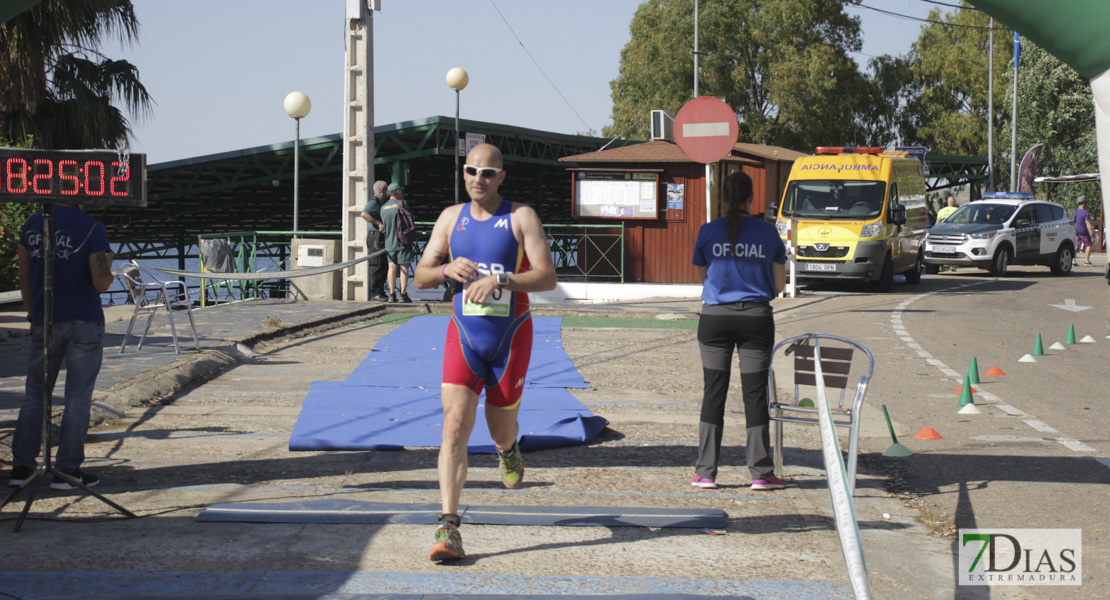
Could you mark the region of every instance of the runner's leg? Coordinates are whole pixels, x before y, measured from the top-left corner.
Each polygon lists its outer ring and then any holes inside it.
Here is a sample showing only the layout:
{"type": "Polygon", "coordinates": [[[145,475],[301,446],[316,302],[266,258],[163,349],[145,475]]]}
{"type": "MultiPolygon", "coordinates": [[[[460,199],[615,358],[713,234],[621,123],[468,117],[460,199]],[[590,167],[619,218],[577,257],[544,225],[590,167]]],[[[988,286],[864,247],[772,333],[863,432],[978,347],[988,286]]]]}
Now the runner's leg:
{"type": "Polygon", "coordinates": [[[442,514],[457,514],[460,495],[466,481],[468,464],[467,445],[475,423],[479,396],[466,386],[446,384],[441,387],[444,413],[443,432],[443,440],[438,459],[438,472],[441,496],[442,514]]]}

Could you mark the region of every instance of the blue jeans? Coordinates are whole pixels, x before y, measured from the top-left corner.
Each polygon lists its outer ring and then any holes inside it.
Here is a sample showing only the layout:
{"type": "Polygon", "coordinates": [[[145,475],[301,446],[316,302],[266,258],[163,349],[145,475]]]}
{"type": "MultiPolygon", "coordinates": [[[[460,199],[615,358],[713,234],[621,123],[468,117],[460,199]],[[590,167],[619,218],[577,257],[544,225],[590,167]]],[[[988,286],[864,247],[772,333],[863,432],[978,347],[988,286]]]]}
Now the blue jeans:
{"type": "MultiPolygon", "coordinates": [[[[84,442],[89,425],[92,394],[102,361],[105,326],[101,323],[82,321],[70,321],[53,324],[53,363],[48,387],[53,390],[62,362],[66,364],[65,405],[54,468],[66,472],[73,472],[84,462],[84,442]]],[[[42,445],[45,355],[43,326],[35,325],[32,331],[32,345],[25,390],[25,397],[19,413],[12,446],[14,465],[34,468],[42,445]]]]}

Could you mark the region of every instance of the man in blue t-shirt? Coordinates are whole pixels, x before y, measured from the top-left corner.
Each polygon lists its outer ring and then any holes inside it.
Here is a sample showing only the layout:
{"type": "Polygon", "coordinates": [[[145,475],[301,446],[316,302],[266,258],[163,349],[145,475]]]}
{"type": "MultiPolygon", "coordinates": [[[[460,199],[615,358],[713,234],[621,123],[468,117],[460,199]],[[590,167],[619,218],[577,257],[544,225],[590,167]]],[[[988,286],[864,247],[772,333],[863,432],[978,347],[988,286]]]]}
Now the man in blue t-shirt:
{"type": "Polygon", "coordinates": [[[52,390],[62,363],[66,364],[65,404],[51,488],[64,490],[76,488],[57,472],[63,473],[90,487],[100,482],[97,477],[79,469],[84,460],[84,443],[89,424],[92,393],[101,367],[104,336],[104,317],[100,296],[112,283],[112,254],[104,226],[77,206],[57,204],[53,209],[53,302],[52,335],[53,359],[48,372],[44,353],[45,341],[43,211],[33,214],[22,227],[17,253],[19,280],[23,303],[31,323],[32,344],[25,387],[25,392],[12,442],[13,464],[9,486],[21,487],[35,470],[42,444],[45,374],[49,372],[49,386],[52,390]]]}

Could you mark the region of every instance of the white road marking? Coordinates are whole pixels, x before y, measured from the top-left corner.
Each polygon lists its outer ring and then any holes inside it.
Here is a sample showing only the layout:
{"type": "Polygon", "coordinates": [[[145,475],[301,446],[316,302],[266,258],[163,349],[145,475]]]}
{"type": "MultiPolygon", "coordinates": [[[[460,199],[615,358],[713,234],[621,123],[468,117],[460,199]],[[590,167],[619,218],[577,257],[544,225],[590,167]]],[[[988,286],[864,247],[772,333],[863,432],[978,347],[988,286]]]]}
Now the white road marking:
{"type": "MultiPolygon", "coordinates": [[[[911,303],[941,291],[947,292],[956,289],[987,282],[973,282],[912,297],[904,301],[891,311],[891,322],[893,330],[909,348],[916,350],[919,356],[926,359],[927,363],[936,367],[946,376],[953,377],[962,384],[962,375],[949,367],[926,351],[911,337],[902,322],[902,313],[911,303]]],[[[996,395],[983,391],[978,393],[982,399],[995,402],[994,406],[1012,416],[1027,416],[1025,412],[1010,405],[1002,403],[996,395]]],[[[1073,438],[1056,437],[1051,439],[1076,452],[1097,452],[1097,450],[1073,438]]],[[[1027,418],[1022,420],[1036,430],[1046,433],[1059,433],[1057,430],[1038,419],[1027,418]]],[[[1076,306],[1074,299],[1065,299],[1065,305],[1049,305],[1076,313],[1092,307],[1076,306]]],[[[1097,461],[1110,469],[1110,458],[1102,458],[1094,457],[1097,461]]]]}
{"type": "Polygon", "coordinates": [[[1050,306],[1058,308],[1072,312],[1079,312],[1090,309],[1093,307],[1087,306],[1076,305],[1075,299],[1065,299],[1063,305],[1054,304],[1050,304],[1050,306]]]}

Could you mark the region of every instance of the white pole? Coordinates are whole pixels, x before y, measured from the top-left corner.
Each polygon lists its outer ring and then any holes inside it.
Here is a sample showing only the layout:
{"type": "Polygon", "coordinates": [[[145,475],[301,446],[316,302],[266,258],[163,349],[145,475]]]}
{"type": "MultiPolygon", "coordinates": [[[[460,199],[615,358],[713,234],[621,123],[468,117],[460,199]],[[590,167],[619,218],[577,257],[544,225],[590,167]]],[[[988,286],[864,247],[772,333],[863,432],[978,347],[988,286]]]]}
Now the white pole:
{"type": "Polygon", "coordinates": [[[694,29],[695,27],[694,38],[694,95],[695,98],[699,97],[699,88],[698,86],[699,72],[699,0],[695,0],[694,29]]]}
{"type": "Polygon", "coordinates": [[[293,222],[294,238],[299,230],[299,124],[300,118],[295,118],[295,132],[294,173],[294,189],[293,200],[294,208],[293,222]]]}
{"type": "Polygon", "coordinates": [[[993,49],[994,45],[993,22],[993,16],[989,21],[989,35],[988,54],[989,54],[988,103],[988,191],[994,191],[994,173],[993,150],[993,113],[994,109],[993,98],[993,49]]]}
{"type": "Polygon", "coordinates": [[[1011,148],[1011,162],[1010,185],[1009,192],[1017,191],[1017,163],[1016,159],[1017,147],[1017,140],[1016,136],[1017,128],[1017,123],[1018,71],[1020,58],[1019,53],[1020,35],[1016,32],[1014,34],[1014,65],[1013,86],[1011,148]]]}
{"type": "Polygon", "coordinates": [[[459,151],[462,147],[459,138],[459,118],[460,90],[456,90],[456,105],[455,128],[456,138],[455,161],[455,195],[454,200],[455,204],[459,204],[459,179],[460,175],[459,170],[459,151]]]}

